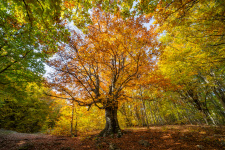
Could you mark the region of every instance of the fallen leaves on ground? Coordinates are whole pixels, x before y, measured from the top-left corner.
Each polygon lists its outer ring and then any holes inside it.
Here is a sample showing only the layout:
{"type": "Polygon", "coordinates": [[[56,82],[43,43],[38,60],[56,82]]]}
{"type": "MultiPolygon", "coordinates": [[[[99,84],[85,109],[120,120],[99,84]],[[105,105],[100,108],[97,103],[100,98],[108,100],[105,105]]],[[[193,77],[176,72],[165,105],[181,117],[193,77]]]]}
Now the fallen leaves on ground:
{"type": "Polygon", "coordinates": [[[206,126],[196,126],[184,125],[180,126],[176,125],[168,125],[164,126],[153,126],[148,129],[146,128],[130,128],[124,130],[124,134],[121,138],[117,138],[111,137],[103,138],[97,137],[97,132],[92,132],[85,136],[73,137],[45,135],[39,134],[32,134],[18,133],[14,132],[9,134],[4,134],[0,132],[0,150],[16,150],[20,149],[39,150],[85,150],[85,149],[90,150],[102,149],[115,150],[141,150],[150,149],[155,150],[159,149],[182,150],[204,149],[213,150],[218,150],[225,149],[225,126],[216,127],[206,126]]]}

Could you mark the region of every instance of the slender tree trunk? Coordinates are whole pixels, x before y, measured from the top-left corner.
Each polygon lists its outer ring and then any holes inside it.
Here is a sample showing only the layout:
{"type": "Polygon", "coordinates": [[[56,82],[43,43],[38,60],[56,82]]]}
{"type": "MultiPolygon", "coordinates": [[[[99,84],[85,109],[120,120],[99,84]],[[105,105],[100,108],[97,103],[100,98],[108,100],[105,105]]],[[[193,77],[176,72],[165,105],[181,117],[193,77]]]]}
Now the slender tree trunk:
{"type": "Polygon", "coordinates": [[[128,117],[126,110],[124,105],[122,105],[121,109],[119,109],[121,113],[125,116],[126,122],[126,126],[128,127],[132,126],[132,124],[129,118],[128,117]]]}
{"type": "Polygon", "coordinates": [[[142,100],[142,104],[144,110],[144,114],[147,127],[149,130],[149,127],[148,116],[147,116],[145,102],[143,100],[144,99],[140,99],[142,100]]]}
{"type": "Polygon", "coordinates": [[[137,106],[134,107],[135,111],[135,115],[138,121],[138,125],[142,124],[142,121],[140,116],[138,110],[137,106]]]}
{"type": "Polygon", "coordinates": [[[141,99],[143,109],[142,113],[143,117],[142,116],[143,120],[145,126],[146,125],[149,130],[148,116],[147,118],[147,116],[145,103],[143,99],[143,92],[141,87],[140,91],[141,99]]]}
{"type": "MultiPolygon", "coordinates": [[[[224,89],[223,91],[221,87],[220,89],[221,85],[220,82],[217,80],[215,80],[217,85],[217,86],[212,87],[212,89],[214,93],[222,105],[224,110],[225,110],[225,98],[224,89]]],[[[210,82],[206,79],[207,78],[201,75],[198,76],[202,78],[200,79],[203,79],[205,83],[209,84],[210,82]]],[[[214,79],[216,79],[215,74],[213,73],[211,73],[211,76],[215,78],[214,79]]]]}
{"type": "Polygon", "coordinates": [[[142,126],[145,127],[146,125],[145,117],[144,112],[142,109],[144,108],[140,108],[140,110],[141,116],[140,114],[141,118],[142,126]]]}
{"type": "Polygon", "coordinates": [[[73,101],[72,108],[71,121],[71,134],[72,138],[73,136],[77,137],[77,114],[75,109],[75,105],[73,101]],[[74,132],[73,128],[74,124],[74,110],[76,114],[76,118],[75,129],[75,135],[74,132]]]}
{"type": "Polygon", "coordinates": [[[152,113],[152,108],[151,110],[152,105],[151,107],[150,102],[148,102],[148,106],[151,118],[151,122],[154,126],[156,123],[156,121],[152,113]]]}
{"type": "Polygon", "coordinates": [[[178,121],[182,120],[183,117],[182,117],[178,111],[179,108],[178,107],[176,103],[174,102],[172,102],[172,104],[175,110],[176,110],[175,113],[177,114],[178,120],[178,121]]]}
{"type": "Polygon", "coordinates": [[[77,137],[77,114],[76,107],[74,107],[74,109],[76,116],[75,114],[76,118],[75,125],[75,130],[74,128],[75,132],[75,137],[77,137]]]}
{"type": "MultiPolygon", "coordinates": [[[[164,123],[164,122],[160,114],[160,112],[159,107],[158,107],[156,102],[154,102],[155,108],[154,115],[157,121],[157,124],[163,125],[164,123]]],[[[164,118],[164,120],[165,120],[165,119],[164,118]]]]}
{"type": "Polygon", "coordinates": [[[218,99],[222,105],[224,110],[225,110],[225,96],[223,91],[221,90],[217,90],[219,89],[214,87],[214,90],[213,91],[218,99]]]}
{"type": "Polygon", "coordinates": [[[209,115],[208,111],[209,113],[208,109],[204,109],[202,106],[202,105],[199,100],[198,95],[194,90],[189,90],[188,93],[192,99],[194,103],[196,108],[202,113],[203,117],[203,118],[208,126],[209,124],[209,122],[213,120],[209,120],[212,118],[210,118],[209,115]]]}
{"type": "Polygon", "coordinates": [[[120,129],[118,121],[117,114],[118,108],[114,107],[107,107],[105,110],[105,117],[106,121],[105,128],[100,132],[99,136],[101,136],[105,137],[111,135],[109,136],[114,136],[112,135],[117,134],[117,137],[121,137],[122,135],[121,129],[120,129]]]}
{"type": "Polygon", "coordinates": [[[186,112],[186,116],[188,119],[191,125],[193,125],[192,120],[191,122],[190,114],[188,110],[189,109],[184,108],[186,112]]]}
{"type": "Polygon", "coordinates": [[[71,136],[73,137],[74,136],[73,131],[73,124],[74,120],[73,122],[74,118],[74,103],[73,101],[72,108],[71,121],[71,136]]]}
{"type": "Polygon", "coordinates": [[[221,109],[224,109],[220,107],[214,99],[211,100],[211,101],[219,112],[222,117],[223,115],[224,120],[225,118],[225,112],[221,109]]]}
{"type": "Polygon", "coordinates": [[[209,111],[207,112],[209,117],[214,125],[216,125],[216,123],[214,119],[211,115],[209,111]]]}

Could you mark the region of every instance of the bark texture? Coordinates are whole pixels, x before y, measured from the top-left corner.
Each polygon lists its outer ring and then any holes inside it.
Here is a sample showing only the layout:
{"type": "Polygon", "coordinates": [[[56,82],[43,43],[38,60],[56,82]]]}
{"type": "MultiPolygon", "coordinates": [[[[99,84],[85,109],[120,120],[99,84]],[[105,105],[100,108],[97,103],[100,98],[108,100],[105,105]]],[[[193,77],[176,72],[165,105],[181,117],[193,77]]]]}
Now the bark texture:
{"type": "Polygon", "coordinates": [[[116,137],[121,137],[122,135],[121,129],[120,129],[117,116],[117,112],[118,108],[108,107],[105,110],[105,114],[106,124],[104,129],[100,132],[99,136],[103,136],[104,137],[109,136],[113,136],[115,134],[118,136],[116,137]]]}

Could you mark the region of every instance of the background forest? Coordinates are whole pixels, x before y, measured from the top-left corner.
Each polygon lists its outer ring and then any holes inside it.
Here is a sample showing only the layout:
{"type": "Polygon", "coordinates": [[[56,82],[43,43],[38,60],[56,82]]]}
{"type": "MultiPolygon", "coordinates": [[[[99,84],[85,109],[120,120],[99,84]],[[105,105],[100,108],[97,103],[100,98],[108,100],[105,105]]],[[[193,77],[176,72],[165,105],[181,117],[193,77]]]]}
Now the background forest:
{"type": "Polygon", "coordinates": [[[221,0],[150,0],[140,1],[130,0],[126,1],[98,0],[77,1],[73,0],[1,0],[0,7],[0,103],[0,128],[24,132],[43,132],[58,135],[71,135],[75,136],[89,131],[105,129],[106,136],[110,130],[106,126],[116,126],[112,132],[119,133],[120,128],[141,127],[170,124],[217,125],[224,125],[225,121],[225,19],[225,2],[221,0]],[[105,115],[111,119],[112,125],[105,121],[105,115]]]}

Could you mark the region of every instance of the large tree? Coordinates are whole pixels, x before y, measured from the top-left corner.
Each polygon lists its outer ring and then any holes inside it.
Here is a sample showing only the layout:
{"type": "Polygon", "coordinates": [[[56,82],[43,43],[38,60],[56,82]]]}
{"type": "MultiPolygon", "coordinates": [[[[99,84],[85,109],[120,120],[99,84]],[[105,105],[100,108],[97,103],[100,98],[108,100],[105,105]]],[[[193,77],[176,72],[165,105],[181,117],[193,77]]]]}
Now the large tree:
{"type": "Polygon", "coordinates": [[[154,67],[154,61],[153,57],[157,54],[157,50],[155,49],[158,45],[156,38],[157,34],[155,34],[153,25],[149,30],[143,26],[143,23],[148,23],[151,18],[147,18],[143,16],[128,18],[130,19],[123,20],[119,13],[114,15],[102,11],[100,7],[92,10],[92,15],[91,17],[93,24],[88,26],[88,33],[85,35],[80,35],[74,32],[69,40],[69,44],[62,44],[57,54],[47,63],[55,69],[49,81],[49,83],[52,87],[63,95],[66,95],[68,99],[75,101],[80,105],[91,107],[93,105],[105,110],[106,123],[105,128],[99,135],[105,136],[116,133],[121,137],[121,132],[117,117],[117,112],[120,102],[133,96],[129,94],[129,89],[140,83],[138,81],[143,79],[151,72],[154,67]]]}
{"type": "Polygon", "coordinates": [[[0,29],[1,30],[0,37],[0,88],[0,93],[3,95],[12,94],[16,93],[15,90],[19,89],[24,89],[22,82],[39,82],[40,77],[44,72],[44,67],[43,62],[50,56],[56,52],[57,47],[57,43],[62,42],[68,35],[68,33],[64,26],[65,20],[73,21],[78,28],[86,30],[87,24],[91,24],[90,15],[90,9],[99,5],[101,5],[103,9],[109,12],[117,12],[118,5],[122,6],[123,10],[120,13],[127,17],[129,10],[133,5],[133,1],[128,1],[130,2],[104,0],[104,1],[89,0],[85,1],[67,0],[63,1],[59,0],[0,0],[0,29]]]}

